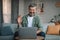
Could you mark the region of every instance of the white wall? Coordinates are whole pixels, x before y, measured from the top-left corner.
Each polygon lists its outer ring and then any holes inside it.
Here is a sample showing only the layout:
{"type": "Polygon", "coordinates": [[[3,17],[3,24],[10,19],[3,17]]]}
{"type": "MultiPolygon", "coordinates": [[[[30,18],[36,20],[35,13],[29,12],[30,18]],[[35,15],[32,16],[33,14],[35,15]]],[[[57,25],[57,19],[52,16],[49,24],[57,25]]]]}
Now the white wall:
{"type": "Polygon", "coordinates": [[[41,19],[42,22],[45,23],[49,22],[52,17],[59,14],[60,12],[59,13],[60,9],[60,8],[56,7],[55,4],[58,0],[47,0],[43,3],[45,3],[44,7],[44,11],[43,15],[40,15],[41,19]]]}
{"type": "MultiPolygon", "coordinates": [[[[60,0],[46,0],[44,2],[44,12],[42,14],[38,14],[40,15],[40,19],[42,23],[46,23],[49,22],[52,17],[60,13],[60,8],[56,7],[55,4],[57,1],[60,1],[60,0]]],[[[28,12],[28,6],[31,2],[32,4],[32,0],[23,0],[25,1],[20,0],[19,3],[19,11],[22,11],[18,13],[20,14],[23,13],[23,14],[27,14],[28,12]],[[21,4],[21,2],[22,2],[22,3],[21,4]],[[23,9],[24,9],[24,10],[23,11],[23,9]]]]}

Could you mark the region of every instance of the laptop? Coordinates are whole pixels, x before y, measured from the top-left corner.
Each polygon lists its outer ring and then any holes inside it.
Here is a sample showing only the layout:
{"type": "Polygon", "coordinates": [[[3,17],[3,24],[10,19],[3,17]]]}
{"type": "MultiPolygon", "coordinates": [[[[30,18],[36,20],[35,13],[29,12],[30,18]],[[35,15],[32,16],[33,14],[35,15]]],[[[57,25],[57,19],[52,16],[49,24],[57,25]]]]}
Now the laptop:
{"type": "Polygon", "coordinates": [[[23,27],[19,28],[19,35],[20,39],[36,39],[37,37],[37,33],[36,35],[37,28],[35,27],[23,27]]]}

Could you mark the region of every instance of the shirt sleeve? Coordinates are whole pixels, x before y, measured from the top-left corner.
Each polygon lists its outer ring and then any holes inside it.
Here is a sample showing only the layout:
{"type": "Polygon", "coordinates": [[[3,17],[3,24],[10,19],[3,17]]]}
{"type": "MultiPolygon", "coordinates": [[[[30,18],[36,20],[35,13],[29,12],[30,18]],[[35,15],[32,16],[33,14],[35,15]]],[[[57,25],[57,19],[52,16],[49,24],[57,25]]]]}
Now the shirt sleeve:
{"type": "Polygon", "coordinates": [[[38,21],[37,19],[38,23],[37,26],[38,24],[38,29],[43,30],[42,24],[41,23],[39,15],[38,17],[38,21]]]}

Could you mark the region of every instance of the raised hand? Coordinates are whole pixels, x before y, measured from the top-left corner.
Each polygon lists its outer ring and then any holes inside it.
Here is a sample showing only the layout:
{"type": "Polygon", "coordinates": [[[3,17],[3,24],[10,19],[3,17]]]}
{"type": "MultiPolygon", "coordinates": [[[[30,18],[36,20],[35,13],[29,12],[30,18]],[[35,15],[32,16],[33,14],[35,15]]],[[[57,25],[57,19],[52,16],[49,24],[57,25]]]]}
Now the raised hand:
{"type": "Polygon", "coordinates": [[[22,17],[20,16],[18,16],[17,20],[18,24],[21,24],[22,22],[22,17]]]}

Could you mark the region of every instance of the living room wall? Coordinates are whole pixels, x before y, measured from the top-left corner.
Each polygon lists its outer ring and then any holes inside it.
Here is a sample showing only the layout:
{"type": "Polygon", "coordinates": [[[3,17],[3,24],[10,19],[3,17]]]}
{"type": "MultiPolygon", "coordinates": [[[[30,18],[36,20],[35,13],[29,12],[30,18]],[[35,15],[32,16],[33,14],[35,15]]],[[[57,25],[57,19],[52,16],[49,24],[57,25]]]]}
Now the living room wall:
{"type": "Polygon", "coordinates": [[[60,14],[59,13],[60,8],[56,7],[55,4],[57,1],[60,1],[58,0],[47,0],[43,3],[45,3],[44,7],[44,11],[43,15],[40,15],[41,19],[42,22],[45,23],[49,22],[51,19],[52,18],[56,15],[60,14]]]}
{"type": "MultiPolygon", "coordinates": [[[[42,23],[48,23],[51,19],[52,18],[56,15],[58,15],[60,12],[60,7],[56,7],[55,4],[56,2],[60,1],[60,0],[45,0],[43,1],[44,3],[44,12],[43,13],[39,13],[40,19],[42,23]]],[[[35,2],[31,0],[19,0],[19,15],[24,15],[28,13],[28,6],[29,4],[35,2]]]]}
{"type": "MultiPolygon", "coordinates": [[[[56,2],[59,2],[60,0],[43,0],[43,3],[44,3],[44,12],[43,13],[39,13],[40,19],[42,23],[48,23],[55,15],[58,15],[60,13],[60,7],[57,7],[55,5],[56,2]]],[[[13,5],[13,8],[12,7],[13,11],[11,11],[11,13],[12,15],[11,15],[11,19],[12,19],[11,21],[13,22],[16,23],[16,19],[17,17],[15,16],[22,15],[23,16],[23,15],[26,15],[28,13],[28,6],[30,3],[34,3],[35,2],[34,0],[19,0],[19,2],[16,1],[16,2],[13,2],[13,4],[11,3],[12,5],[11,6],[13,5]],[[18,6],[16,4],[18,4],[18,6]],[[18,13],[20,13],[18,14],[18,13]],[[15,15],[15,14],[17,14],[15,15]],[[14,4],[14,5],[13,4],[14,4]]],[[[38,3],[40,3],[39,0],[38,3]]],[[[10,22],[9,20],[8,22],[10,22]]],[[[9,14],[8,14],[9,15],[9,14]]]]}

